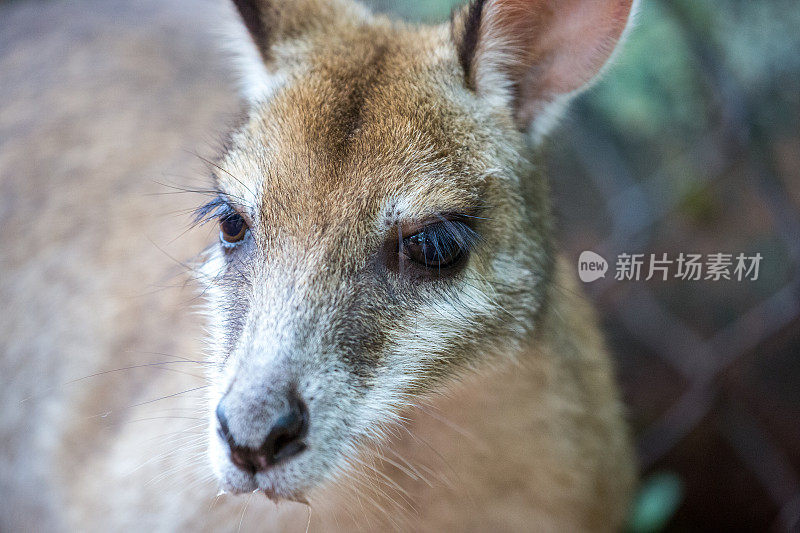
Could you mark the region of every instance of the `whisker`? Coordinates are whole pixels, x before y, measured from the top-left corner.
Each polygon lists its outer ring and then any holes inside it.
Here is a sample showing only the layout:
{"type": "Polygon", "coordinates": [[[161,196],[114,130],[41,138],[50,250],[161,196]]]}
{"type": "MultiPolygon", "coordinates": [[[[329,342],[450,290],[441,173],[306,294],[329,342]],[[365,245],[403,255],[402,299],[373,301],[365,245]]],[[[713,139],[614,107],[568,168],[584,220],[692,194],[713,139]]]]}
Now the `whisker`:
{"type": "MultiPolygon", "coordinates": [[[[173,361],[155,362],[129,366],[97,372],[92,374],[69,380],[41,391],[41,393],[23,398],[19,403],[21,404],[33,399],[39,399],[52,392],[61,388],[92,378],[98,377],[123,371],[131,370],[139,368],[160,367],[164,365],[182,363],[197,363],[199,362],[186,360],[187,361],[173,361]]],[[[160,369],[176,372],[203,379],[203,377],[173,369],[162,368],[160,369]]]]}
{"type": "Polygon", "coordinates": [[[241,531],[242,526],[245,514],[250,501],[255,493],[255,490],[254,492],[250,494],[245,503],[244,506],[237,530],[237,533],[240,533],[241,531]]]}
{"type": "Polygon", "coordinates": [[[254,198],[259,198],[244,182],[234,175],[228,171],[217,164],[203,157],[198,154],[194,153],[195,157],[196,156],[207,164],[223,172],[230,177],[236,181],[246,189],[254,198]]]}
{"type": "MultiPolygon", "coordinates": [[[[167,399],[175,397],[191,392],[208,388],[212,385],[204,385],[202,386],[194,387],[180,392],[163,396],[150,400],[130,405],[119,410],[122,411],[150,404],[167,399]]],[[[86,417],[90,419],[99,417],[104,418],[111,414],[114,411],[109,411],[86,417]]]]}

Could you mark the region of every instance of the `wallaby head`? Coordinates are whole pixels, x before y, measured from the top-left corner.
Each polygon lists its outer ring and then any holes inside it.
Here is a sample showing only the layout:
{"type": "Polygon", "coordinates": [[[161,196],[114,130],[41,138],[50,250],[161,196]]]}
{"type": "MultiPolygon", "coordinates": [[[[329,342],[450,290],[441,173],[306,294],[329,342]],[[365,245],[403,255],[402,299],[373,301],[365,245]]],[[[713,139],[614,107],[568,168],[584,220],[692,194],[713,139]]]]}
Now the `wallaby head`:
{"type": "Polygon", "coordinates": [[[233,132],[213,170],[218,195],[199,210],[199,218],[220,223],[220,241],[210,248],[199,275],[209,302],[211,350],[213,355],[210,455],[222,488],[235,493],[261,489],[271,497],[303,500],[311,490],[345,470],[366,441],[379,440],[401,410],[465,372],[512,360],[530,341],[547,302],[554,257],[546,182],[531,160],[530,146],[549,130],[563,105],[598,75],[628,27],[634,0],[478,0],[455,12],[450,22],[436,26],[409,26],[377,16],[349,0],[234,0],[256,51],[243,50],[248,111],[242,125],[233,132]]]}

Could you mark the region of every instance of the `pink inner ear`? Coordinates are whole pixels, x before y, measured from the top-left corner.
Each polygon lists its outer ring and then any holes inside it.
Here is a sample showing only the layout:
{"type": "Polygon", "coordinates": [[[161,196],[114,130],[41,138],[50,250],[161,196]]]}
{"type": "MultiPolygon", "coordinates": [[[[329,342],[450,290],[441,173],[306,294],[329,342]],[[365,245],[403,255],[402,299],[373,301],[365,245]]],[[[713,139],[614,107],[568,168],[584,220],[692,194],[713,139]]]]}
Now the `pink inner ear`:
{"type": "Polygon", "coordinates": [[[590,0],[581,2],[564,3],[564,11],[556,13],[551,30],[543,35],[544,40],[540,44],[542,52],[541,57],[548,58],[550,67],[542,72],[543,77],[540,82],[545,92],[561,94],[571,92],[579,89],[595,77],[610,57],[627,24],[632,0],[622,0],[608,1],[590,0]]]}
{"type": "Polygon", "coordinates": [[[495,0],[486,6],[487,32],[483,37],[487,39],[504,38],[510,45],[510,59],[511,73],[523,99],[545,97],[577,91],[597,74],[611,55],[627,24],[633,0],[495,0]]]}

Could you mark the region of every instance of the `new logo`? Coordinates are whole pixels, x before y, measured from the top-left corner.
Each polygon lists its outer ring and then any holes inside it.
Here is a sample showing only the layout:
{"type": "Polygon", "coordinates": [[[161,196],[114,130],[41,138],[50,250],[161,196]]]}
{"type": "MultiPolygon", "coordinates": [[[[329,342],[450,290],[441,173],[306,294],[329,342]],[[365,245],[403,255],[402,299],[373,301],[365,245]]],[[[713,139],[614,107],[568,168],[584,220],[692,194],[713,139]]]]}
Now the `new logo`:
{"type": "Polygon", "coordinates": [[[580,254],[578,265],[578,273],[581,281],[588,283],[596,281],[597,279],[604,278],[608,268],[608,263],[603,257],[596,253],[591,251],[585,251],[580,254]]]}

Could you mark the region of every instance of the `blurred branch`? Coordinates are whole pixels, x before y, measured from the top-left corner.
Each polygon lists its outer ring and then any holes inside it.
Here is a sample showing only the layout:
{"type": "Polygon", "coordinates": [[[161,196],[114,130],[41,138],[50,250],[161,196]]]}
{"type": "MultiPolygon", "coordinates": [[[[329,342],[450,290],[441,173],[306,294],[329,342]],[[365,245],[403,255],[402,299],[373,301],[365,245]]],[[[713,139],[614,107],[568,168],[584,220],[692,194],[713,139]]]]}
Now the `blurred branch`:
{"type": "Polygon", "coordinates": [[[716,102],[726,144],[725,154],[732,160],[745,155],[753,182],[771,208],[777,232],[781,235],[795,263],[795,275],[800,276],[800,216],[788,199],[789,195],[780,179],[769,148],[774,141],[763,127],[759,109],[735,81],[735,77],[726,67],[725,55],[719,51],[721,47],[710,14],[700,19],[697,15],[700,3],[684,0],[674,0],[664,3],[667,9],[679,24],[683,32],[683,36],[697,58],[701,66],[700,72],[705,80],[710,94],[716,102]]]}

